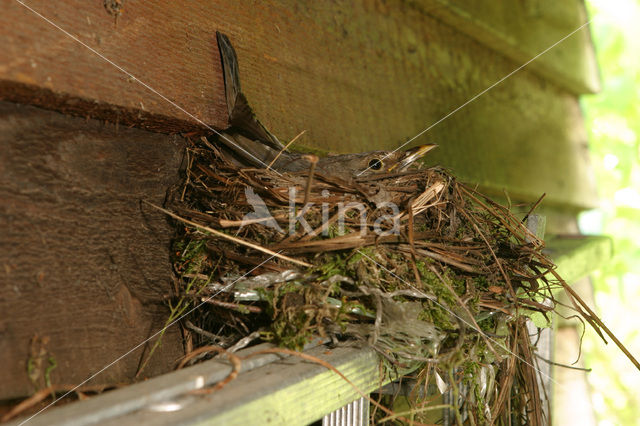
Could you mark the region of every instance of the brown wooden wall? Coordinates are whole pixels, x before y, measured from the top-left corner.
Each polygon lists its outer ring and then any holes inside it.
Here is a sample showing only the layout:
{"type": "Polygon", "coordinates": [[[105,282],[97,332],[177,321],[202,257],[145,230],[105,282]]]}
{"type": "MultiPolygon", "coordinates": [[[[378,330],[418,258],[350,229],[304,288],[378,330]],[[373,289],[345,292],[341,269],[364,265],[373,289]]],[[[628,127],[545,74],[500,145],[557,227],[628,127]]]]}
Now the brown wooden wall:
{"type": "MultiPolygon", "coordinates": [[[[491,6],[473,0],[370,0],[325,2],[212,0],[199,2],[125,0],[121,2],[32,0],[27,3],[33,11],[15,1],[4,1],[0,24],[0,104],[0,247],[3,266],[0,270],[0,356],[7,367],[0,374],[0,399],[25,394],[32,389],[25,372],[30,339],[35,335],[50,337],[48,350],[60,364],[51,376],[58,382],[78,382],[120,355],[160,326],[167,313],[160,303],[171,281],[167,247],[172,231],[163,217],[140,205],[141,199],[161,203],[167,188],[177,180],[182,138],[165,135],[195,130],[205,133],[204,122],[222,130],[227,121],[215,30],[227,33],[238,51],[242,84],[251,104],[265,125],[284,141],[307,129],[300,144],[335,152],[395,148],[480,93],[586,21],[582,1],[493,2],[491,6]],[[106,8],[104,4],[123,4],[120,10],[106,8]],[[14,104],[30,104],[56,112],[14,104]]],[[[477,183],[495,195],[507,190],[514,199],[532,201],[546,191],[546,205],[572,211],[594,205],[595,196],[578,96],[598,89],[598,78],[588,31],[583,30],[436,126],[415,143],[436,142],[441,147],[429,160],[453,169],[462,179],[477,183]]],[[[138,351],[103,374],[99,380],[111,382],[129,381],[141,357],[138,351]]],[[[181,351],[178,334],[173,330],[150,372],[165,371],[181,351]]]]}
{"type": "MultiPolygon", "coordinates": [[[[41,0],[28,3],[37,11],[167,98],[163,99],[17,2],[8,2],[0,18],[0,65],[0,94],[4,98],[171,133],[200,126],[193,117],[220,129],[226,125],[221,73],[214,31],[227,32],[238,51],[243,86],[258,115],[274,133],[286,141],[306,129],[301,144],[338,152],[397,147],[586,22],[583,1],[492,2],[490,7],[468,0],[298,2],[294,1],[211,1],[184,3],[163,0],[152,2],[126,0],[117,21],[100,2],[48,2],[41,0]],[[172,100],[194,116],[189,117],[165,100],[172,100]]],[[[587,29],[580,31],[428,132],[418,143],[434,141],[442,145],[434,160],[454,169],[464,179],[480,183],[497,192],[507,189],[521,198],[532,199],[547,191],[547,202],[587,207],[596,201],[587,160],[586,141],[576,94],[597,90],[597,72],[587,29]]]]}
{"type": "MultiPolygon", "coordinates": [[[[141,199],[162,205],[167,187],[177,182],[183,146],[181,138],[120,127],[96,121],[70,117],[32,107],[0,102],[0,253],[0,389],[0,398],[23,396],[35,391],[27,375],[27,360],[40,358],[40,343],[31,348],[30,340],[36,336],[50,341],[44,347],[44,360],[38,384],[43,385],[42,378],[52,356],[58,366],[50,374],[53,384],[77,384],[141,342],[152,332],[161,328],[168,313],[162,299],[170,293],[171,277],[168,247],[173,230],[163,215],[142,204],[141,199]]],[[[128,382],[136,373],[145,345],[97,377],[93,384],[128,382]]],[[[183,350],[178,330],[174,328],[169,331],[157,358],[147,373],[151,374],[170,370],[183,350]]]]}

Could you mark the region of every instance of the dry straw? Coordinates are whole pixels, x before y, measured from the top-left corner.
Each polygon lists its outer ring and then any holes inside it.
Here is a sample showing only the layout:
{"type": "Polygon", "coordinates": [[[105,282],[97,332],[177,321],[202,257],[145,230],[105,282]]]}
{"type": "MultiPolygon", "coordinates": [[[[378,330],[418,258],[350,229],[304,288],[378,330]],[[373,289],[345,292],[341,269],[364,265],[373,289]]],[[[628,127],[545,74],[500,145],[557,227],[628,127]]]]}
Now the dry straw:
{"type": "MultiPolygon", "coordinates": [[[[446,169],[433,168],[367,176],[347,182],[315,171],[279,174],[267,169],[241,169],[226,161],[211,144],[190,147],[190,161],[184,185],[174,190],[167,203],[168,213],[180,225],[174,248],[174,266],[180,279],[175,289],[175,299],[196,303],[212,298],[190,317],[194,347],[215,344],[224,349],[255,335],[290,348],[300,348],[314,335],[329,337],[337,344],[357,344],[374,348],[389,371],[398,368],[412,370],[416,388],[425,389],[436,377],[444,379],[455,396],[448,406],[458,422],[470,421],[476,424],[499,423],[517,415],[522,424],[544,424],[543,399],[538,386],[538,359],[526,326],[527,317],[534,315],[549,318],[556,305],[554,291],[565,288],[578,314],[601,335],[614,336],[554,270],[555,264],[543,253],[544,243],[528,230],[522,219],[469,186],[459,183],[446,169]],[[237,279],[256,265],[261,265],[251,276],[237,279]]],[[[415,420],[428,413],[430,397],[416,391],[410,401],[415,420]]]]}

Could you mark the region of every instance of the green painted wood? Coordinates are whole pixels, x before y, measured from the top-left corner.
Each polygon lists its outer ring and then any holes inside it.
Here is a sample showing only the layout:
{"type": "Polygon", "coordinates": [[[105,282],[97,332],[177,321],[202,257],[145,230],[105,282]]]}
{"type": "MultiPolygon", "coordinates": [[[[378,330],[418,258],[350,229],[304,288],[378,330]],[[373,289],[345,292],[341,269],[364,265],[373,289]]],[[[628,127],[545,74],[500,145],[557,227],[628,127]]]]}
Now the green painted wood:
{"type": "Polygon", "coordinates": [[[608,263],[613,256],[613,242],[610,237],[602,236],[557,236],[547,240],[547,249],[557,266],[557,271],[567,283],[571,284],[586,276],[590,273],[599,269],[608,263]]]}
{"type": "MultiPolygon", "coordinates": [[[[160,421],[164,424],[172,424],[179,421],[183,424],[224,425],[266,424],[277,425],[306,425],[343,406],[361,397],[350,384],[333,372],[320,365],[294,357],[289,357],[282,361],[274,363],[241,375],[218,392],[203,397],[181,412],[165,413],[161,416],[149,417],[140,412],[123,420],[137,422],[160,421]]],[[[378,389],[389,381],[388,377],[380,381],[380,368],[378,356],[371,349],[345,348],[328,349],[325,347],[318,347],[305,352],[326,361],[336,368],[361,390],[367,394],[378,389]]]]}
{"type": "MultiPolygon", "coordinates": [[[[30,421],[34,426],[56,424],[88,425],[97,422],[104,426],[120,426],[124,424],[152,424],[156,425],[193,424],[216,424],[235,425],[258,424],[306,425],[362,396],[338,374],[323,366],[297,357],[268,354],[242,360],[242,373],[219,391],[206,394],[190,392],[223,380],[232,369],[224,360],[212,360],[82,401],[49,410],[30,421]]],[[[304,351],[334,366],[367,395],[389,382],[389,378],[380,379],[379,357],[372,349],[342,348],[330,349],[322,345],[304,351]]],[[[262,344],[239,352],[238,356],[242,357],[273,345],[262,344]]],[[[16,426],[22,422],[18,419],[7,425],[16,426]]]]}
{"type": "MultiPolygon", "coordinates": [[[[361,397],[348,382],[347,383],[335,373],[320,366],[311,366],[306,362],[297,362],[292,360],[294,365],[287,365],[285,372],[282,365],[272,364],[264,371],[256,371],[252,377],[244,377],[226,392],[233,396],[251,391],[259,393],[244,404],[214,414],[201,424],[220,424],[244,426],[250,418],[265,424],[298,425],[306,425],[343,406],[361,397]],[[273,389],[275,375],[280,383],[273,389]]],[[[360,389],[367,394],[377,389],[389,380],[379,381],[379,359],[373,351],[342,348],[333,350],[331,357],[323,356],[324,349],[313,351],[321,358],[330,359],[331,363],[360,389]]],[[[214,396],[210,402],[220,405],[214,396]]]]}
{"type": "MultiPolygon", "coordinates": [[[[562,1],[548,0],[502,1],[470,0],[425,0],[412,3],[426,13],[436,16],[443,21],[484,44],[519,63],[527,62],[584,24],[589,21],[583,0],[568,0],[562,1]]],[[[546,79],[577,94],[596,93],[601,89],[599,69],[589,31],[579,31],[530,64],[529,68],[546,79]]]]}

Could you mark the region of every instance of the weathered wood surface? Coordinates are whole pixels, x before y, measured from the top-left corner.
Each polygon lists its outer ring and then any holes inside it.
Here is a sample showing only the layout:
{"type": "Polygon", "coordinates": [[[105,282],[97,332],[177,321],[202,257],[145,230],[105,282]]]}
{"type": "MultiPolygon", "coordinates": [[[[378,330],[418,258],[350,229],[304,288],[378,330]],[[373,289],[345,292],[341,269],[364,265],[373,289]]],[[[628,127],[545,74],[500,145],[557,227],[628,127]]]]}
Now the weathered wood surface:
{"type": "Polygon", "coordinates": [[[589,21],[583,0],[563,0],[488,1],[482,0],[424,0],[412,3],[419,9],[434,16],[520,64],[525,63],[536,57],[527,67],[544,78],[576,94],[595,93],[601,89],[600,78],[597,62],[589,31],[580,31],[567,38],[574,31],[589,21]],[[564,41],[541,56],[537,56],[565,37],[564,41]]]}
{"type": "MultiPolygon", "coordinates": [[[[177,181],[183,148],[180,138],[120,127],[0,101],[0,272],[0,399],[29,395],[35,390],[27,374],[27,362],[31,357],[30,340],[36,336],[49,342],[43,345],[43,365],[35,380],[41,387],[50,356],[58,366],[50,372],[53,384],[78,384],[161,328],[169,313],[162,299],[169,291],[172,278],[168,251],[173,229],[163,215],[142,204],[141,200],[162,204],[167,188],[177,181]]],[[[182,350],[180,333],[175,327],[168,330],[164,343],[145,372],[150,375],[169,371],[182,350]]],[[[136,371],[145,345],[100,374],[91,384],[130,382],[136,371]]]]}
{"type": "MultiPolygon", "coordinates": [[[[339,347],[332,349],[320,344],[304,352],[333,366],[350,380],[352,385],[324,366],[293,356],[266,354],[242,359],[239,376],[215,392],[198,392],[224,380],[232,371],[230,364],[224,359],[214,359],[83,401],[44,412],[28,423],[34,426],[64,425],[69,424],[80,426],[97,424],[104,425],[186,425],[205,424],[228,425],[263,424],[284,425],[307,425],[360,396],[353,385],[366,393],[374,391],[390,381],[390,377],[381,377],[379,358],[372,349],[339,347]],[[163,410],[162,406],[178,406],[177,410],[163,410]]],[[[237,352],[240,358],[268,348],[267,343],[237,352]]],[[[26,419],[22,417],[10,422],[8,426],[16,426],[26,419]]]]}
{"type": "MultiPolygon", "coordinates": [[[[181,140],[125,128],[135,126],[166,133],[204,129],[194,117],[217,128],[225,128],[227,120],[215,31],[228,33],[238,52],[243,88],[262,121],[284,141],[307,129],[300,144],[337,152],[392,149],[433,124],[517,68],[525,60],[574,29],[584,9],[576,1],[576,14],[554,14],[550,0],[503,2],[488,9],[479,1],[427,0],[423,2],[367,0],[327,2],[237,2],[232,0],[192,2],[126,0],[117,21],[101,2],[33,0],[25,3],[136,77],[131,78],[14,0],[7,0],[0,21],[0,99],[36,105],[74,115],[111,120],[117,127],[6,103],[0,104],[0,355],[4,367],[0,373],[0,399],[27,394],[33,390],[26,372],[31,337],[49,338],[44,352],[59,364],[52,374],[53,383],[78,383],[160,328],[167,312],[160,304],[171,280],[167,250],[171,229],[162,216],[140,205],[141,198],[161,204],[166,188],[176,180],[181,140]],[[166,100],[139,84],[140,80],[160,92],[166,100]],[[546,18],[534,20],[525,15],[540,12],[546,18]],[[173,100],[191,116],[167,102],[173,100]],[[516,26],[517,38],[508,39],[516,26]]],[[[451,168],[463,179],[476,182],[497,195],[508,189],[513,199],[533,200],[546,191],[546,205],[574,209],[594,205],[595,195],[582,120],[575,92],[596,90],[588,33],[581,33],[437,125],[415,143],[436,142],[442,146],[429,160],[451,168]],[[576,69],[561,65],[563,60],[579,64],[576,69]]],[[[140,362],[139,350],[101,374],[94,384],[129,381],[140,362]]],[[[179,354],[180,337],[174,328],[147,373],[163,372],[179,354]]]]}
{"type": "Polygon", "coordinates": [[[89,116],[166,132],[182,131],[193,126],[194,120],[140,83],[144,83],[205,122],[218,127],[226,127],[226,105],[224,101],[220,63],[212,23],[202,28],[208,17],[205,5],[195,2],[189,4],[184,14],[182,3],[167,1],[158,2],[128,1],[117,21],[101,1],[88,2],[80,1],[24,1],[33,11],[15,1],[7,1],[3,3],[6,13],[0,17],[0,41],[4,47],[0,52],[0,98],[37,105],[83,116],[89,116]],[[93,48],[95,52],[82,45],[79,41],[93,48]],[[112,63],[100,57],[97,52],[112,63]]]}
{"type": "MultiPolygon", "coordinates": [[[[443,3],[460,10],[477,11],[479,2],[419,2],[364,0],[356,2],[237,2],[232,0],[180,3],[163,0],[152,2],[127,0],[117,23],[100,2],[51,2],[33,0],[28,4],[205,122],[219,128],[226,127],[226,117],[218,53],[214,41],[216,29],[228,33],[238,52],[243,88],[262,121],[284,141],[307,129],[301,144],[338,152],[394,148],[433,124],[520,66],[518,60],[571,31],[584,9],[576,2],[577,13],[562,16],[554,23],[547,1],[530,2],[544,12],[545,19],[526,18],[539,9],[517,6],[491,9],[503,19],[491,21],[491,14],[480,15],[472,29],[451,27],[458,21],[446,17],[445,10],[426,6],[443,3]],[[523,46],[524,51],[501,54],[489,46],[495,38],[478,41],[477,27],[492,25],[509,32],[514,22],[529,24],[537,31],[519,30],[518,38],[531,34],[537,43],[509,43],[523,46]]],[[[586,29],[569,41],[538,60],[541,64],[524,69],[433,128],[414,143],[437,142],[442,148],[432,156],[434,161],[453,169],[464,180],[480,183],[488,191],[500,194],[506,188],[514,199],[533,200],[546,191],[546,203],[580,208],[592,206],[597,198],[588,162],[587,143],[574,85],[550,82],[539,75],[540,70],[559,57],[579,57],[591,49],[586,29]],[[566,54],[566,48],[580,50],[566,54]]],[[[0,98],[27,102],[81,115],[89,115],[168,132],[194,129],[197,123],[13,0],[7,3],[0,18],[0,43],[7,47],[0,52],[0,98]]],[[[558,71],[549,65],[544,76],[558,71]]]]}

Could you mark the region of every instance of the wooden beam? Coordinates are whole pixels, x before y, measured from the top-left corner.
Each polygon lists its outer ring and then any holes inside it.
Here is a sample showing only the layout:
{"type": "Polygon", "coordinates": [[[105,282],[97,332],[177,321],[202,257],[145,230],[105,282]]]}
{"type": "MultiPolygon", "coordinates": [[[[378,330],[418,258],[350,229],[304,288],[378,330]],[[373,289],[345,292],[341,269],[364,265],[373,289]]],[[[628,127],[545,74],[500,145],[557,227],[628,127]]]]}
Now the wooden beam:
{"type": "Polygon", "coordinates": [[[526,66],[532,71],[562,87],[576,94],[597,93],[601,88],[599,69],[589,29],[576,31],[590,20],[583,0],[558,1],[554,0],[536,0],[519,2],[503,1],[465,0],[426,0],[414,3],[415,7],[453,26],[461,32],[470,36],[492,49],[512,59],[516,64],[523,64],[532,61],[526,66]]]}
{"type": "Polygon", "coordinates": [[[123,7],[120,14],[105,6],[108,2],[59,1],[53,2],[35,0],[26,2],[10,1],[5,3],[4,13],[0,15],[0,42],[4,47],[0,51],[0,98],[55,109],[62,112],[102,119],[164,132],[175,132],[204,127],[198,120],[219,128],[227,127],[226,107],[215,35],[215,11],[207,8],[207,4],[197,2],[180,5],[168,0],[155,2],[137,1],[122,2],[123,7]]]}
{"type": "MultiPolygon", "coordinates": [[[[381,377],[380,360],[376,352],[369,348],[340,347],[332,349],[321,345],[303,352],[331,365],[350,380],[351,384],[326,367],[295,356],[269,355],[243,359],[239,376],[215,392],[196,392],[225,379],[231,371],[229,363],[221,359],[215,359],[82,401],[46,411],[28,422],[33,425],[67,424],[84,425],[97,422],[106,425],[137,424],[210,424],[243,425],[249,423],[293,425],[309,424],[362,396],[354,389],[354,385],[366,394],[377,390],[390,381],[390,377],[381,377]]],[[[237,356],[242,357],[268,346],[263,345],[238,352],[237,356]]],[[[10,426],[20,425],[21,419],[16,419],[10,426]]]]}
{"type": "MultiPolygon", "coordinates": [[[[286,142],[306,128],[307,133],[295,144],[338,153],[397,148],[413,137],[427,131],[412,144],[435,142],[441,147],[430,159],[453,170],[461,179],[482,185],[486,191],[500,194],[506,189],[514,199],[534,200],[546,191],[546,203],[575,208],[593,207],[597,203],[594,179],[589,167],[585,133],[577,97],[548,59],[539,58],[543,68],[533,63],[497,85],[535,51],[548,47],[572,28],[582,5],[574,2],[575,14],[560,19],[561,25],[519,53],[480,39],[477,21],[472,31],[444,18],[441,9],[427,9],[412,2],[365,0],[354,2],[343,0],[329,5],[323,2],[267,1],[248,4],[229,0],[194,2],[179,5],[168,0],[150,2],[128,0],[117,20],[98,2],[52,2],[30,0],[27,4],[203,121],[217,128],[225,128],[227,121],[218,53],[214,38],[216,29],[228,34],[238,53],[243,89],[258,116],[271,131],[286,142]]],[[[122,73],[14,0],[8,3],[0,18],[0,43],[8,47],[0,51],[0,98],[8,99],[165,132],[204,130],[202,125],[122,73]]],[[[566,53],[565,42],[547,53],[551,57],[578,57],[591,48],[586,28],[566,43],[577,41],[578,52],[566,53]]],[[[513,20],[535,27],[537,35],[556,24],[550,19],[534,19],[519,15],[513,20]]],[[[520,7],[497,9],[503,20],[511,19],[508,12],[523,13],[520,7]]],[[[460,8],[460,1],[447,6],[460,8]]]]}
{"type": "MultiPolygon", "coordinates": [[[[0,370],[0,400],[23,397],[46,385],[46,372],[51,367],[49,378],[52,384],[79,384],[135,347],[134,351],[88,383],[112,385],[131,382],[150,344],[138,345],[162,327],[169,315],[165,297],[171,293],[172,276],[169,249],[174,230],[163,214],[140,201],[162,204],[168,187],[177,183],[184,145],[180,138],[90,121],[32,107],[0,102],[0,298],[0,352],[3,366],[0,370]]],[[[142,377],[166,372],[183,352],[181,332],[174,327],[169,329],[142,377]]]]}

